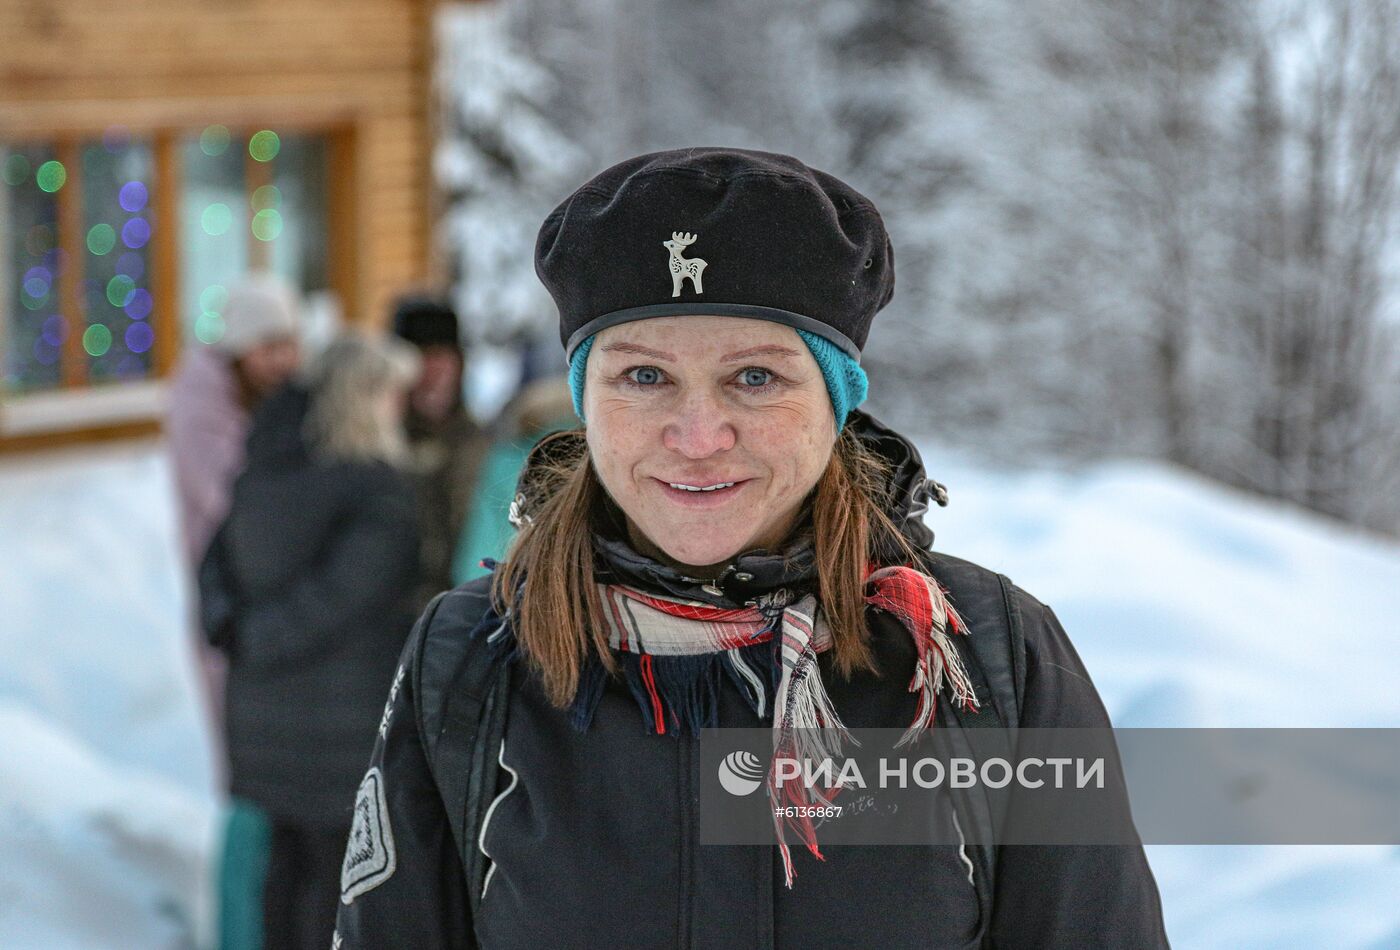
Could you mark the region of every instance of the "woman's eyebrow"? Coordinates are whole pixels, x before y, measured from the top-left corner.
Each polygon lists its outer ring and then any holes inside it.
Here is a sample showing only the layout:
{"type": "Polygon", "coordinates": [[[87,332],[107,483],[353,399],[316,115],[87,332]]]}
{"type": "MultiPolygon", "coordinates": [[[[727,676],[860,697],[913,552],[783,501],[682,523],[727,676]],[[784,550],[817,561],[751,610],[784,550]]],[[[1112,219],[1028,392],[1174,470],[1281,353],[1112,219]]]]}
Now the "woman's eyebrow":
{"type": "Polygon", "coordinates": [[[629,353],[644,356],[662,361],[676,361],[677,357],[672,354],[636,344],[619,341],[602,345],[602,350],[609,352],[618,352],[629,353]]]}
{"type": "Polygon", "coordinates": [[[766,344],[745,349],[727,354],[720,361],[724,363],[735,362],[757,355],[775,355],[793,357],[800,356],[799,351],[777,344],[766,344]]]}

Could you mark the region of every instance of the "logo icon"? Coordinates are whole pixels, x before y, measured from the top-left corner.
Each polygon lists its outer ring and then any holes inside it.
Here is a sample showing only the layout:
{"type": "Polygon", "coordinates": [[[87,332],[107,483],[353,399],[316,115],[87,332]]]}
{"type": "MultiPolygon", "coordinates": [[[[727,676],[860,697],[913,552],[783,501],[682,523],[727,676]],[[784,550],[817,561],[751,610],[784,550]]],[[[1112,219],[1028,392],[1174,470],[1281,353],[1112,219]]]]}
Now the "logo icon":
{"type": "Polygon", "coordinates": [[[697,240],[698,236],[685,232],[673,232],[671,240],[662,243],[670,252],[669,266],[673,283],[673,297],[679,297],[684,280],[689,277],[696,294],[703,294],[702,274],[707,265],[707,261],[696,258],[686,258],[682,256],[683,251],[697,240]]]}
{"type": "Polygon", "coordinates": [[[376,887],[391,877],[396,870],[396,852],[380,770],[377,766],[370,769],[358,789],[350,833],[341,873],[341,902],[348,905],[358,896],[376,887]]]}
{"type": "Polygon", "coordinates": [[[757,755],[745,750],[741,750],[729,754],[721,762],[718,769],[718,776],[722,787],[731,794],[742,797],[750,794],[761,785],[765,774],[762,764],[757,755]]]}

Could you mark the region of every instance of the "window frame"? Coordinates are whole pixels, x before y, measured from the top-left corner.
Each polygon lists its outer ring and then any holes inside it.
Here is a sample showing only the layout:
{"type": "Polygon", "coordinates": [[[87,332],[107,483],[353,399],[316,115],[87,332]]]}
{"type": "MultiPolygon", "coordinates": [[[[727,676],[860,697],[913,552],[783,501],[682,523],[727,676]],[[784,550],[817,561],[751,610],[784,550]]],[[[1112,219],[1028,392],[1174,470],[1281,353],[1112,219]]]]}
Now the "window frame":
{"type": "MultiPolygon", "coordinates": [[[[8,144],[51,143],[69,176],[57,195],[59,243],[68,261],[84,261],[81,149],[114,127],[151,143],[153,162],[151,262],[153,307],[148,319],[155,332],[151,374],[136,380],[89,382],[81,332],[68,332],[60,352],[60,385],[54,389],[12,393],[0,385],[0,453],[44,445],[157,432],[164,411],[167,382],[185,341],[180,313],[180,198],[183,179],[182,144],[209,125],[224,125],[233,136],[245,138],[260,129],[273,128],[280,134],[321,136],[326,142],[327,171],[326,214],[328,282],[343,314],[353,320],[359,304],[358,170],[357,147],[363,117],[350,105],[331,101],[309,109],[304,103],[243,101],[149,102],[125,116],[106,103],[38,104],[22,109],[0,104],[0,140],[8,144]],[[124,398],[108,399],[120,387],[124,398]]],[[[80,320],[83,265],[65,267],[58,278],[61,311],[80,320]]],[[[245,152],[244,194],[250,198],[258,186],[270,180],[271,166],[252,160],[245,152]]],[[[254,267],[269,260],[270,247],[249,234],[249,262],[254,267]]],[[[8,333],[10,314],[6,309],[0,340],[8,333]]]]}

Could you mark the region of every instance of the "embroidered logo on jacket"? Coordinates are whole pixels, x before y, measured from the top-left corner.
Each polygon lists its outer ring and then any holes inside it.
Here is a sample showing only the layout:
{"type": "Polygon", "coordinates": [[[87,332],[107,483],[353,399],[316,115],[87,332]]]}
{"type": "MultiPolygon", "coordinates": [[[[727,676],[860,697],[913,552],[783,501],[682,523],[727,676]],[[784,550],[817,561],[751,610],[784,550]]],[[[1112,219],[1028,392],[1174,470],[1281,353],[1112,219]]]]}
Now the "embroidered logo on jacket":
{"type": "Polygon", "coordinates": [[[685,249],[696,241],[699,237],[686,232],[673,232],[671,240],[662,243],[670,252],[669,266],[673,283],[673,297],[680,296],[684,280],[689,277],[696,294],[703,294],[702,274],[707,265],[707,261],[696,258],[685,258],[681,255],[685,249]]]}
{"type": "Polygon", "coordinates": [[[358,790],[354,808],[353,821],[341,873],[341,901],[347,906],[358,896],[375,888],[392,876],[396,868],[396,854],[388,813],[382,773],[377,766],[367,773],[358,790]]]}

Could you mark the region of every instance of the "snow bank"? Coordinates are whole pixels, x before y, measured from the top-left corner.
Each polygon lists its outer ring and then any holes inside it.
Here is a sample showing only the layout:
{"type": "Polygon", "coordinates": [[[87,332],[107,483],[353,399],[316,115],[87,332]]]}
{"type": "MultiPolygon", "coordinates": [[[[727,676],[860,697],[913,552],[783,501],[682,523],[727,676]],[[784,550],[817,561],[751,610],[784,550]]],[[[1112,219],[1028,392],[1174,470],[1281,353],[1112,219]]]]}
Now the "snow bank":
{"type": "MultiPolygon", "coordinates": [[[[1117,727],[1400,727],[1400,652],[1393,648],[1400,608],[1400,546],[1284,504],[1261,500],[1165,465],[1122,462],[1075,472],[988,472],[936,443],[922,450],[929,473],[949,487],[951,505],[927,515],[940,549],[1002,571],[1057,612],[1094,679],[1117,727]]],[[[1300,847],[1152,846],[1147,850],[1161,889],[1169,936],[1177,949],[1400,948],[1400,847],[1300,847]]]]}
{"type": "Polygon", "coordinates": [[[195,687],[192,653],[184,622],[187,600],[179,561],[170,476],[159,445],[145,444],[6,460],[0,470],[0,947],[13,948],[184,947],[210,924],[208,890],[218,822],[210,744],[195,687]]]}

